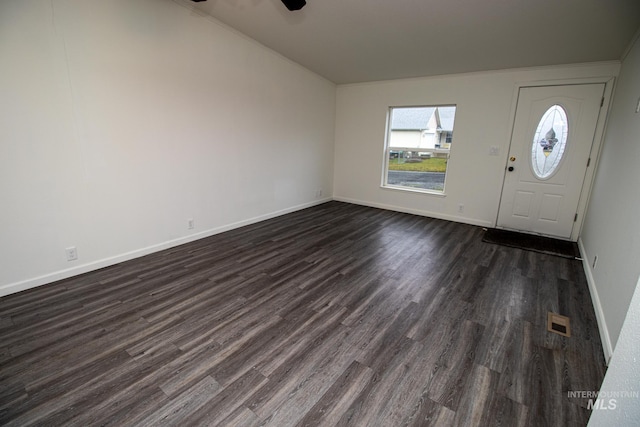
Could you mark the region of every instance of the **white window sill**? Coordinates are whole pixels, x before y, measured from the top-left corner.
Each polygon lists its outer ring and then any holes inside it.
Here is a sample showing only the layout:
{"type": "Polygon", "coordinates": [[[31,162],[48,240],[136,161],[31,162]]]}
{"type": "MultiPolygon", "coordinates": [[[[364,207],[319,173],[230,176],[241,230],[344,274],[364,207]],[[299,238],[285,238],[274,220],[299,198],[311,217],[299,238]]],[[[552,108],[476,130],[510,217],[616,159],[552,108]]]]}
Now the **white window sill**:
{"type": "Polygon", "coordinates": [[[417,193],[421,194],[434,196],[439,197],[446,197],[446,193],[440,191],[423,189],[415,188],[403,187],[401,186],[385,185],[384,184],[379,187],[386,190],[401,191],[413,193],[417,193]]]}

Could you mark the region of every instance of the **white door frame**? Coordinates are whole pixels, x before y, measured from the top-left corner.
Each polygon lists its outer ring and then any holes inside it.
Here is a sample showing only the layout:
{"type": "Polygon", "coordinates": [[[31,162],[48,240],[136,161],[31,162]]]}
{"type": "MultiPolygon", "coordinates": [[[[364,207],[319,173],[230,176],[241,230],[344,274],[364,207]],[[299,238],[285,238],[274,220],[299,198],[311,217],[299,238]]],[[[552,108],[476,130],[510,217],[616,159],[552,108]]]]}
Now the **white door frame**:
{"type": "Polygon", "coordinates": [[[603,98],[603,102],[597,122],[590,154],[590,163],[585,175],[583,186],[580,195],[577,211],[578,216],[573,228],[570,239],[572,241],[577,241],[580,235],[584,221],[585,214],[588,204],[600,154],[610,106],[612,98],[615,77],[596,77],[594,78],[566,79],[560,80],[551,80],[527,82],[517,82],[514,87],[510,117],[509,138],[509,142],[505,151],[507,154],[504,159],[504,171],[501,182],[502,189],[496,212],[496,216],[493,226],[497,226],[500,206],[502,202],[504,185],[506,177],[506,172],[513,134],[517,107],[520,89],[528,87],[559,86],[589,84],[605,84],[603,98]]]}

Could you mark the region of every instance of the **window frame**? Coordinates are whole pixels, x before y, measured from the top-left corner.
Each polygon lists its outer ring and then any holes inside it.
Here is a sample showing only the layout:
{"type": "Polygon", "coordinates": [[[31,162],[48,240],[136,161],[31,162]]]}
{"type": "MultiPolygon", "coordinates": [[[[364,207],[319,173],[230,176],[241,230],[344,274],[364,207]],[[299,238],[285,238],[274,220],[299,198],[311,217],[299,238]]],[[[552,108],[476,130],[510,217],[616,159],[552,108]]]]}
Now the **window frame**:
{"type": "MultiPolygon", "coordinates": [[[[429,152],[433,154],[441,154],[446,153],[447,165],[444,174],[444,180],[442,190],[427,189],[423,188],[389,184],[388,179],[390,157],[392,151],[404,152],[408,151],[412,152],[417,151],[416,148],[404,147],[391,147],[390,143],[392,128],[391,127],[394,109],[411,108],[429,108],[454,107],[457,115],[457,110],[458,106],[452,103],[450,104],[401,105],[388,107],[386,121],[383,154],[381,188],[386,189],[413,192],[438,196],[446,196],[447,172],[451,158],[451,148],[420,148],[420,153],[424,153],[429,152]]],[[[455,129],[455,115],[453,127],[455,129]]],[[[453,135],[453,129],[450,131],[453,135]]]]}

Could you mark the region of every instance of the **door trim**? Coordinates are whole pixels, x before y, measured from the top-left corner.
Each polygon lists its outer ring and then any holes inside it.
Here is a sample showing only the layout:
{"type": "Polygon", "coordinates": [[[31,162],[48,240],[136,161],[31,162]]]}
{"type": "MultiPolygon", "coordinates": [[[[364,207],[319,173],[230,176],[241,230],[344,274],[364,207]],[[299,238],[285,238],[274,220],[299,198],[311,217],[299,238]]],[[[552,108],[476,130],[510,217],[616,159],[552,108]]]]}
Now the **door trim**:
{"type": "Polygon", "coordinates": [[[502,200],[508,160],[508,154],[511,149],[511,145],[515,123],[517,105],[519,99],[520,89],[530,87],[564,86],[590,84],[604,84],[603,103],[599,113],[590,154],[590,164],[586,171],[582,188],[580,193],[577,211],[577,217],[569,240],[576,242],[581,233],[588,204],[598,164],[607,123],[608,114],[610,108],[615,81],[615,77],[597,77],[589,78],[538,81],[530,82],[515,82],[510,115],[509,134],[509,140],[505,150],[507,154],[504,158],[504,171],[501,181],[501,191],[496,210],[496,214],[493,227],[497,227],[499,211],[502,200]]]}

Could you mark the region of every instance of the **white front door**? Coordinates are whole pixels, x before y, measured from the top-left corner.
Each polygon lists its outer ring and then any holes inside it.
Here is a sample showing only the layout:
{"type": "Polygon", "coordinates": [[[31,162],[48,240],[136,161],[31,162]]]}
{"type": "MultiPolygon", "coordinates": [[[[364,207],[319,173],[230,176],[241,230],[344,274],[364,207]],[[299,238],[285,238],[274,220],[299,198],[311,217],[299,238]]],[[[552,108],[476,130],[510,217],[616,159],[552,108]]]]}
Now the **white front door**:
{"type": "Polygon", "coordinates": [[[604,92],[604,84],[583,84],[579,85],[525,87],[520,89],[497,223],[498,228],[508,229],[566,239],[570,239],[574,225],[604,92]]]}

